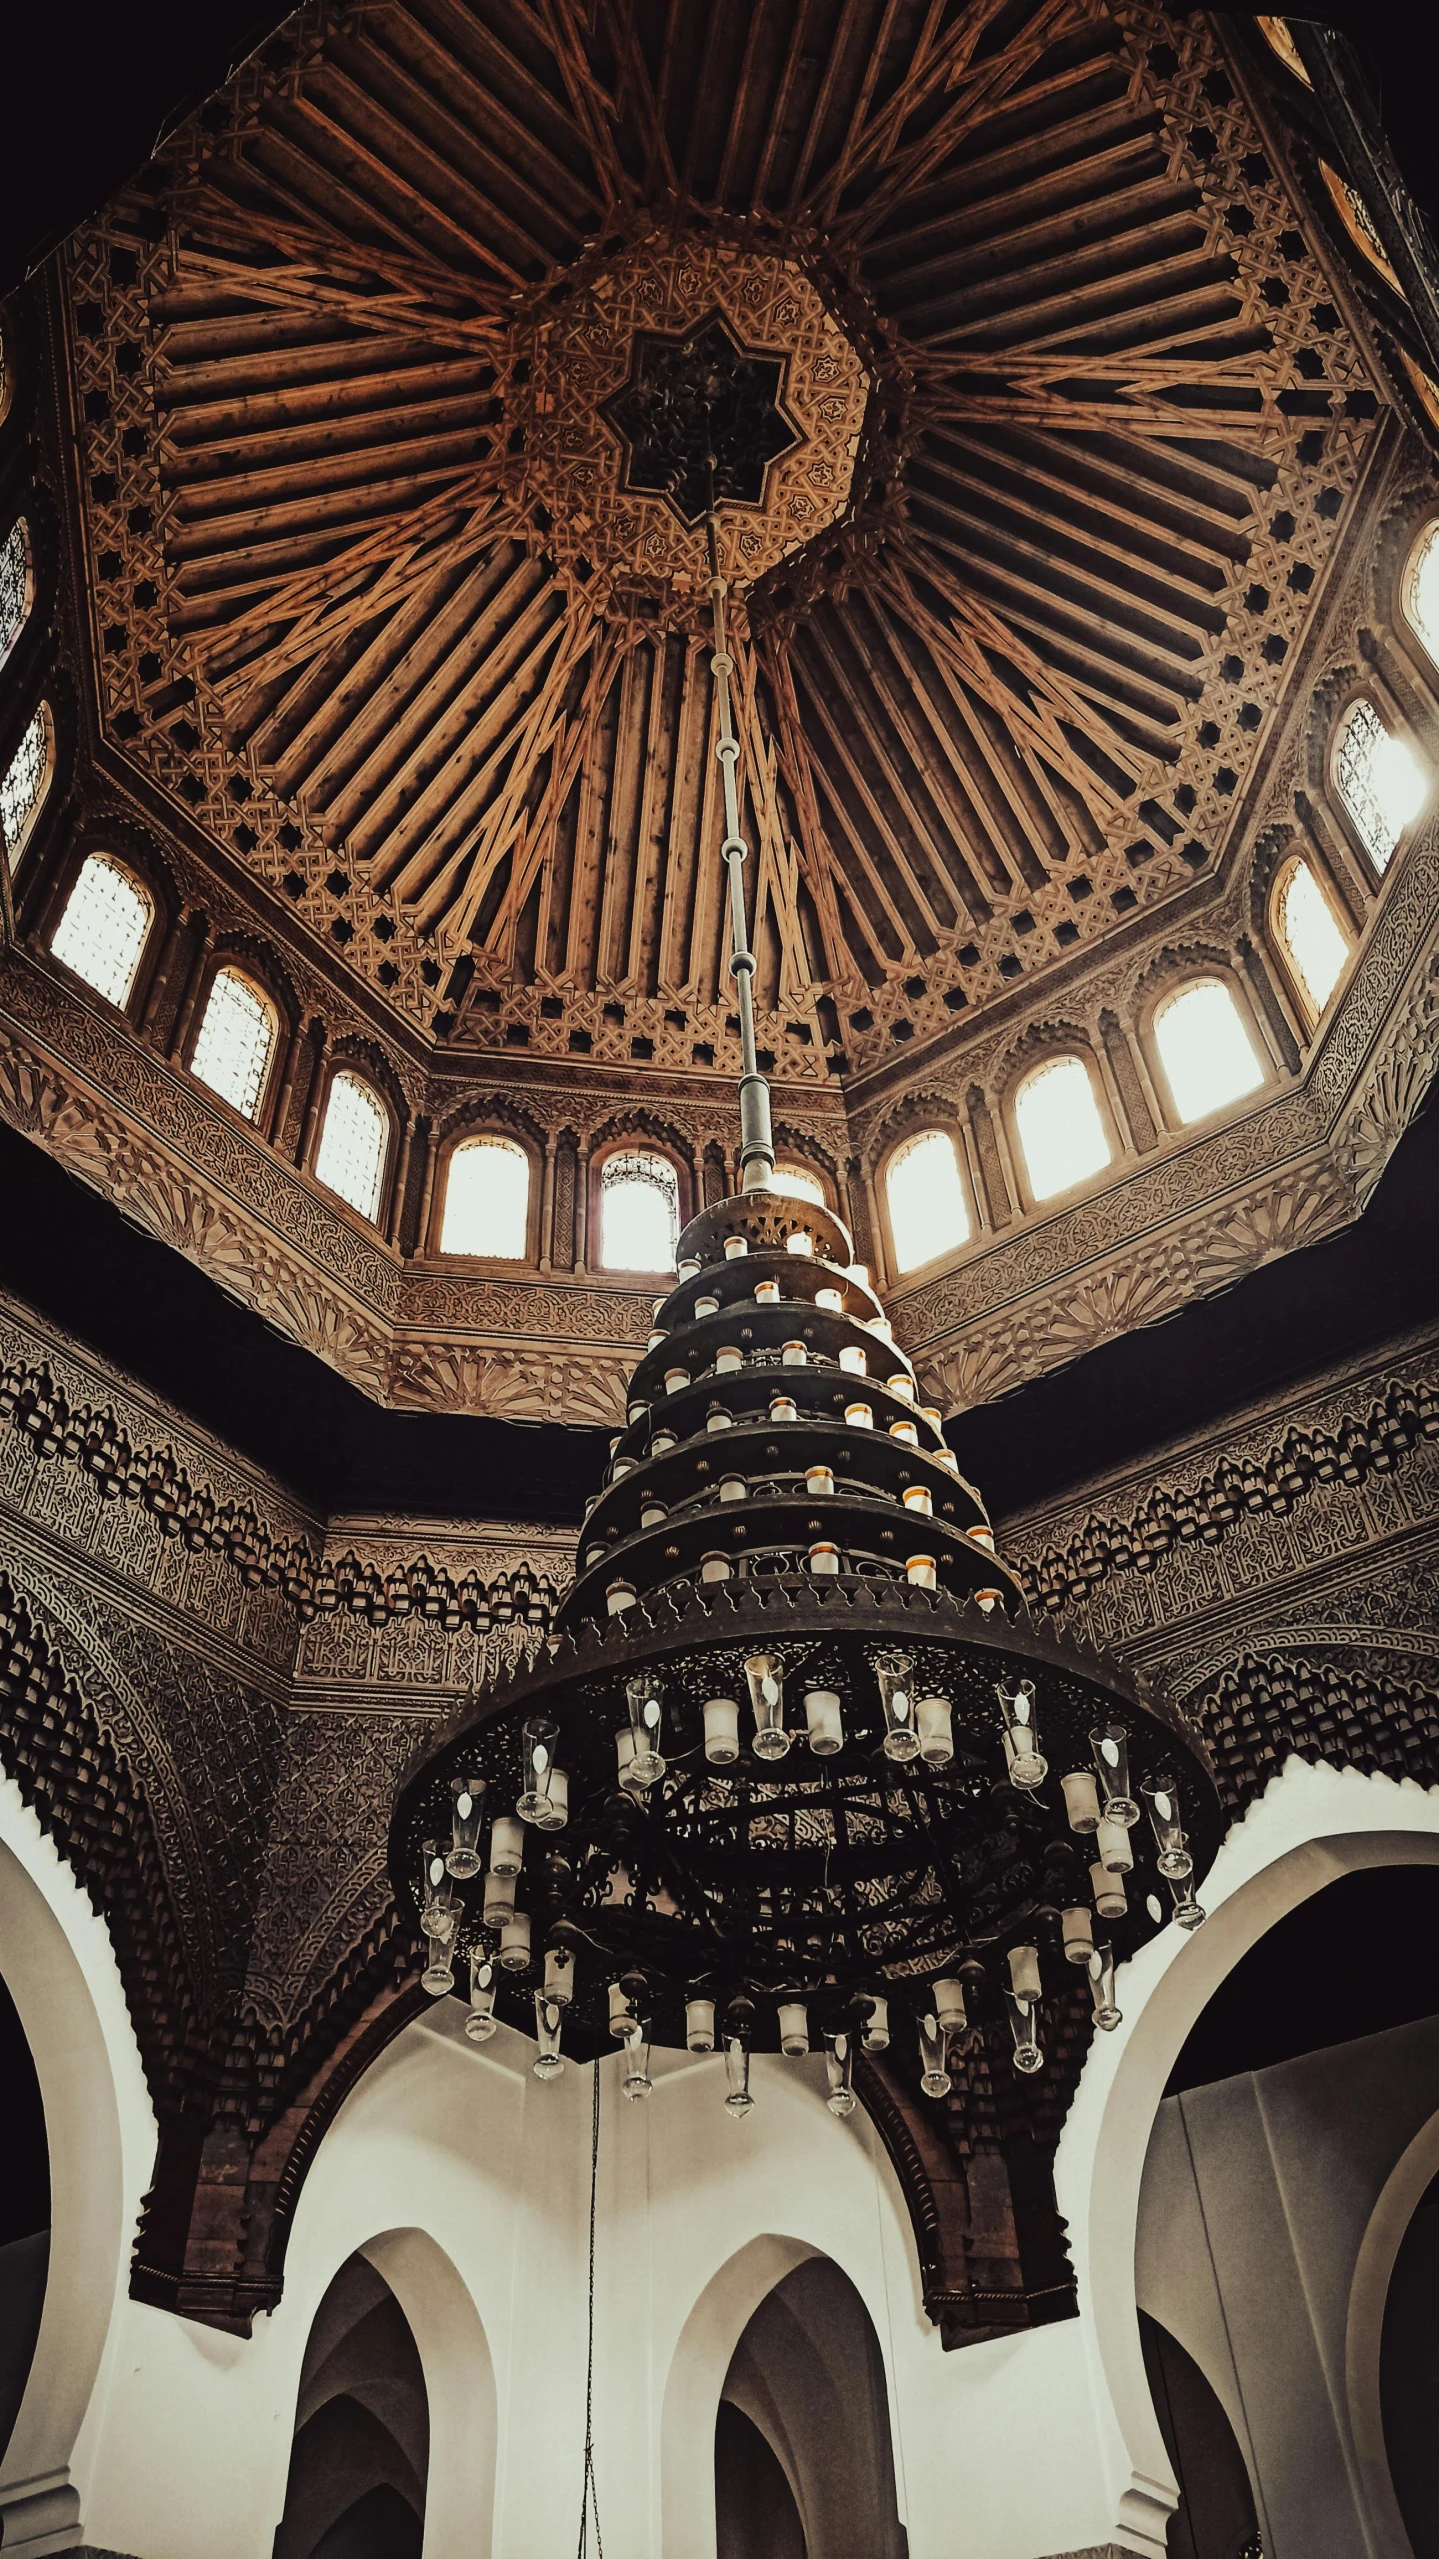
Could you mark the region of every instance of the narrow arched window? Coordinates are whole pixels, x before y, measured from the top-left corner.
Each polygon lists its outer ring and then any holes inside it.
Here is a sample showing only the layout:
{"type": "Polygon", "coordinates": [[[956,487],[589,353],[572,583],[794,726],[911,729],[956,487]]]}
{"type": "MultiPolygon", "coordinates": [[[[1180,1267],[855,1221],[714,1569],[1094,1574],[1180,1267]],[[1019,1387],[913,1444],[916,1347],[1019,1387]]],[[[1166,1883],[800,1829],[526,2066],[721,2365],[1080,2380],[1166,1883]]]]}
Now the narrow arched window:
{"type": "Polygon", "coordinates": [[[0,665],[7,659],[27,620],[33,600],[33,574],[31,548],[27,524],[22,517],[16,521],[0,547],[0,665]]]}
{"type": "Polygon", "coordinates": [[[117,1006],[123,1007],[129,998],[154,912],[151,896],[132,873],[105,855],[88,855],[74,883],[51,941],[52,954],[76,975],[117,1006]]]}
{"type": "Polygon", "coordinates": [[[1391,732],[1372,701],[1362,696],[1351,705],[1340,726],[1334,745],[1333,768],[1338,791],[1377,870],[1384,871],[1404,832],[1421,811],[1428,792],[1428,778],[1410,746],[1391,732]]]}
{"type": "Polygon", "coordinates": [[[823,1186],[818,1176],[804,1167],[792,1162],[776,1163],[769,1185],[770,1188],[784,1196],[792,1197],[823,1207],[828,1205],[823,1186]]]}
{"type": "Polygon", "coordinates": [[[1404,613],[1429,657],[1439,666],[1439,518],[1425,528],[1411,551],[1402,584],[1401,596],[1404,613]]]}
{"type": "Polygon", "coordinates": [[[1271,912],[1276,938],[1315,1020],[1321,1015],[1348,961],[1350,943],[1311,865],[1298,855],[1285,864],[1276,878],[1271,901],[1271,912]]]}
{"type": "Polygon", "coordinates": [[[21,738],[15,754],[0,781],[0,839],[13,871],[23,852],[48,787],[53,761],[53,728],[49,705],[42,702],[21,738]]]}
{"type": "Polygon", "coordinates": [[[527,1254],[531,1170],[528,1152],[514,1140],[483,1133],[463,1140],[451,1153],[447,1170],[439,1249],[443,1253],[523,1260],[527,1254]]]}
{"type": "Polygon", "coordinates": [[[1032,1196],[1037,1202],[1049,1199],[1084,1182],[1110,1162],[1112,1151],[1097,1104],[1089,1072],[1080,1056],[1069,1055],[1048,1059],[1027,1074],[1016,1091],[1014,1105],[1016,1129],[1032,1196]]]}
{"type": "Polygon", "coordinates": [[[660,1272],[672,1268],[679,1223],[678,1180],[673,1166],[664,1156],[649,1152],[626,1152],[611,1154],[604,1162],[600,1179],[600,1267],[614,1270],[660,1272]]]}
{"type": "Polygon", "coordinates": [[[277,1019],[272,1003],[252,981],[234,968],[222,968],[214,979],[190,1061],[192,1074],[248,1118],[255,1118],[276,1039],[277,1019]]]}
{"type": "Polygon", "coordinates": [[[1265,1079],[1263,1069],[1230,989],[1219,979],[1203,979],[1177,990],[1160,1005],[1154,1017],[1154,1039],[1180,1122],[1188,1124],[1259,1088],[1265,1079]]]}
{"type": "Polygon", "coordinates": [[[905,1272],[964,1245],[971,1233],[969,1210],[953,1139],[943,1130],[927,1130],[907,1139],[891,1157],[884,1180],[891,1235],[898,1269],[905,1272]]]}
{"type": "Polygon", "coordinates": [[[372,1087],[351,1070],[342,1068],[331,1078],[315,1166],[316,1178],[368,1219],[375,1220],[379,1209],[389,1134],[388,1114],[372,1087]]]}

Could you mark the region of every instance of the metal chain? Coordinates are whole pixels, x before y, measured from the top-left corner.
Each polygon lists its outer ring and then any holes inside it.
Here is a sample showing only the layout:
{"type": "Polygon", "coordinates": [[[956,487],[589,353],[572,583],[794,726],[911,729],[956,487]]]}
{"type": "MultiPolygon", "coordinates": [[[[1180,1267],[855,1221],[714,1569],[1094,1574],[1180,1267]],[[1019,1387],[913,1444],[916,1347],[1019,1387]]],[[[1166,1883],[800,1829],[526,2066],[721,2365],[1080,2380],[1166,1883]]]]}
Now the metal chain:
{"type": "Polygon", "coordinates": [[[588,2245],[587,2360],[584,2461],[577,2559],[587,2559],[589,2548],[589,2521],[593,2514],[595,2559],[604,2559],[594,2469],[592,2396],[594,2360],[597,2183],[600,2127],[600,2064],[598,2056],[593,2066],[592,2145],[588,2245]]]}

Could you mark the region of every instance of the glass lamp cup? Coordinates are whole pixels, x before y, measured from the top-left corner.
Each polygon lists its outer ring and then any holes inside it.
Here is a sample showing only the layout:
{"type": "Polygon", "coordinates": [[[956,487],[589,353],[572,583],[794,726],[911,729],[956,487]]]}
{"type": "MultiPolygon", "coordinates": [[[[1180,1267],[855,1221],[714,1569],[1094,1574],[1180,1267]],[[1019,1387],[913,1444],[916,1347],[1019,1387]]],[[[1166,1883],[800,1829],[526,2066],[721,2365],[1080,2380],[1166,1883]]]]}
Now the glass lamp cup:
{"type": "Polygon", "coordinates": [[[704,1997],[687,1999],[685,2008],[687,2049],[695,2053],[710,2053],[716,2048],[715,2001],[704,1997]]]}
{"type": "Polygon", "coordinates": [[[478,1843],[484,1805],[485,1788],[482,1779],[456,1778],[452,1783],[452,1836],[445,1862],[447,1872],[456,1880],[468,1880],[481,1871],[482,1861],[478,1843]]]}
{"type": "Polygon", "coordinates": [[[636,2018],[625,2038],[622,2085],[625,2096],[632,2102],[643,2102],[652,2094],[652,2082],[649,2075],[650,2044],[642,2023],[636,2018]]]}
{"type": "Polygon", "coordinates": [[[888,2049],[890,2040],[888,2005],[886,1997],[871,1994],[863,2004],[867,2009],[862,2032],[864,2050],[871,2052],[881,2052],[888,2049]]]}
{"type": "Polygon", "coordinates": [[[708,1550],[701,1556],[700,1577],[703,1584],[727,1582],[733,1575],[733,1560],[722,1550],[708,1550]]]}
{"type": "Polygon", "coordinates": [[[911,1679],[911,1662],[904,1654],[879,1656],[874,1667],[884,1717],[883,1752],[892,1760],[903,1763],[919,1755],[920,1744],[911,1679]]]}
{"type": "Polygon", "coordinates": [[[839,1351],[838,1362],[840,1369],[847,1374],[863,1378],[867,1373],[867,1356],[863,1347],[856,1345],[845,1345],[839,1351]]]}
{"type": "Polygon", "coordinates": [[[1069,1826],[1078,1835],[1089,1835],[1095,1831],[1100,1817],[1099,1790],[1094,1776],[1088,1769],[1066,1773],[1061,1780],[1069,1826]]]}
{"type": "Polygon", "coordinates": [[[1037,2005],[1042,1995],[1038,1950],[1033,1944],[1021,1944],[1010,1949],[1007,1960],[1011,1991],[1017,2000],[1037,2005]]]}
{"type": "Polygon", "coordinates": [[[501,1931],[498,1961],[506,1971],[521,1972],[528,1970],[531,1962],[531,1920],[528,1912],[515,1911],[504,1924],[501,1931]]]}
{"type": "Polygon", "coordinates": [[[617,1777],[619,1786],[628,1794],[633,1802],[642,1805],[645,1800],[645,1791],[633,1778],[634,1736],[631,1726],[627,1723],[616,1732],[617,1777]]]}
{"type": "Polygon", "coordinates": [[[720,1302],[716,1296],[706,1294],[696,1297],[694,1311],[696,1319],[703,1319],[718,1313],[720,1302]]]}
{"type": "Polygon", "coordinates": [[[466,2036],[473,2042],[479,2043],[489,2041],[497,2030],[498,2020],[495,2015],[496,1975],[493,1960],[487,1955],[476,1954],[471,1956],[470,1973],[470,2008],[465,2023],[466,2036]]]}
{"type": "Polygon", "coordinates": [[[755,1725],[753,1748],[758,1758],[775,1761],[787,1754],[792,1738],[784,1725],[783,1666],[778,1656],[757,1653],[746,1660],[745,1667],[755,1725]]]}
{"type": "Polygon", "coordinates": [[[911,1405],[916,1402],[916,1389],[913,1377],[906,1371],[894,1371],[884,1381],[888,1391],[911,1405]]]}
{"type": "Polygon", "coordinates": [[[916,1711],[916,1718],[921,1758],[927,1766],[934,1768],[946,1766],[953,1760],[954,1752],[951,1705],[947,1699],[936,1695],[919,1699],[916,1711]]]}
{"type": "Polygon", "coordinates": [[[1172,1781],[1146,1780],[1142,1790],[1158,1852],[1156,1861],[1159,1873],[1169,1880],[1181,1880],[1193,1873],[1193,1861],[1180,1820],[1177,1795],[1172,1781]]]}
{"type": "Polygon", "coordinates": [[[677,1435],[666,1428],[659,1428],[652,1434],[649,1452],[653,1455],[660,1455],[675,1447],[678,1443],[677,1435]]]}
{"type": "Polygon", "coordinates": [[[828,2089],[826,2102],[829,2112],[842,2120],[856,2112],[857,2101],[853,2088],[854,2045],[852,2036],[847,2030],[836,2034],[827,2041],[825,2058],[828,2089]]]}
{"type": "Polygon", "coordinates": [[[457,1913],[456,1897],[449,1881],[445,1852],[438,1840],[425,1841],[422,1853],[420,1908],[421,1927],[426,1933],[442,1936],[452,1933],[457,1913]]]}
{"type": "Polygon", "coordinates": [[[545,1812],[535,1823],[536,1828],[548,1834],[558,1831],[566,1827],[569,1805],[567,1772],[557,1766],[551,1770],[549,1793],[545,1812]]]}
{"type": "Polygon", "coordinates": [[[636,1605],[637,1594],[633,1584],[627,1581],[619,1580],[609,1584],[606,1596],[608,1614],[612,1617],[622,1616],[636,1605]]]}
{"type": "Polygon", "coordinates": [[[647,1418],[649,1407],[645,1401],[633,1400],[627,1406],[627,1423],[632,1426],[641,1423],[647,1418]]]}
{"type": "Polygon", "coordinates": [[[515,1906],[515,1877],[513,1872],[499,1873],[492,1868],[485,1876],[482,1911],[484,1927],[491,1929],[502,1929],[513,1914],[515,1906]]]}
{"type": "Polygon", "coordinates": [[[930,2013],[921,2015],[918,2021],[919,2046],[921,2066],[921,2089],[925,2095],[938,2100],[950,2093],[952,2082],[947,2063],[947,2040],[936,2015],[930,2013]]]}
{"type": "Polygon", "coordinates": [[[1194,1896],[1192,1879],[1170,1879],[1169,1886],[1173,1907],[1173,1920],[1182,1930],[1189,1932],[1203,1925],[1207,1914],[1194,1896]]]}
{"type": "Polygon", "coordinates": [[[651,1495],[646,1497],[640,1512],[640,1526],[646,1529],[661,1526],[668,1518],[668,1509],[666,1503],[651,1495]]]}
{"type": "Polygon", "coordinates": [[[925,1485],[915,1485],[907,1488],[902,1496],[905,1509],[918,1516],[929,1517],[933,1515],[933,1500],[931,1490],[925,1485]]]}
{"type": "Polygon", "coordinates": [[[807,1346],[803,1340],[789,1340],[782,1346],[781,1361],[783,1366],[796,1367],[808,1365],[809,1355],[807,1346]]]}
{"type": "Polygon", "coordinates": [[[712,1404],[708,1410],[705,1423],[706,1431],[712,1433],[728,1429],[733,1426],[733,1417],[726,1408],[718,1404],[712,1404]]]}
{"type": "Polygon", "coordinates": [[[548,1810],[550,1773],[553,1765],[554,1746],[558,1736],[558,1725],[548,1718],[535,1717],[525,1720],[522,1730],[524,1785],[515,1807],[519,1817],[528,1824],[541,1820],[548,1810]]]}
{"type": "Polygon", "coordinates": [[[630,2031],[639,2022],[629,1996],[621,1982],[615,1980],[608,1987],[608,2021],[612,2036],[619,2042],[625,2041],[630,2031]]]}
{"type": "Polygon", "coordinates": [[[1106,1815],[1099,1822],[1094,1837],[1098,1860],[1110,1873],[1120,1875],[1132,1871],[1134,1861],[1133,1846],[1128,1827],[1106,1815]]]}
{"type": "Polygon", "coordinates": [[[855,1402],[845,1406],[845,1418],[846,1426],[853,1429],[872,1429],[874,1425],[874,1416],[872,1408],[868,1404],[855,1402]]]}
{"type": "Polygon", "coordinates": [[[748,1489],[747,1482],[744,1477],[732,1474],[722,1477],[718,1488],[720,1500],[724,1502],[736,1502],[746,1500],[748,1489]]]}
{"type": "Polygon", "coordinates": [[[663,1703],[660,1683],[651,1673],[633,1675],[625,1685],[630,1724],[636,1740],[630,1774],[637,1783],[647,1787],[656,1784],[665,1773],[666,1762],[659,1748],[663,1722],[663,1703]]]}
{"type": "Polygon", "coordinates": [[[726,2109],[733,2120],[743,2120],[752,2108],[754,2102],[749,2090],[749,2050],[737,2036],[726,2039],[725,2054],[727,2084],[726,2109]]]}
{"type": "Polygon", "coordinates": [[[840,1752],[844,1744],[841,1698],[838,1693],[820,1689],[805,1691],[804,1701],[808,1741],[811,1751],[820,1756],[832,1756],[840,1752]]]}
{"type": "Polygon", "coordinates": [[[1128,1735],[1126,1729],[1116,1722],[1093,1729],[1090,1736],[1094,1760],[1104,1797],[1104,1812],[1110,1820],[1131,1828],[1139,1819],[1139,1807],[1131,1791],[1128,1761],[1128,1735]]]}
{"type": "Polygon", "coordinates": [[[543,2080],[555,2078],[562,2072],[564,2065],[561,2049],[561,2036],[564,2012],[560,2004],[546,1997],[542,1991],[536,1991],[534,1998],[536,2039],[539,2049],[532,2067],[535,2076],[543,2080]]]}
{"type": "Polygon", "coordinates": [[[1040,1749],[1035,1716],[1035,1693],[1033,1683],[1024,1678],[1010,1691],[1001,1683],[995,1683],[1001,1709],[1007,1769],[1010,1782],[1022,1791],[1030,1792],[1042,1785],[1048,1773],[1048,1764],[1040,1749]]]}
{"type": "Polygon", "coordinates": [[[698,1275],[701,1265],[697,1258],[688,1257],[677,1265],[677,1279],[682,1283],[698,1275]]]}
{"type": "Polygon", "coordinates": [[[1037,2074],[1044,2067],[1044,2056],[1037,2037],[1037,2005],[1027,2000],[1016,1998],[1011,1992],[1007,1997],[1014,2047],[1013,2058],[1015,2068],[1026,2076],[1037,2074]]]}
{"type": "Polygon", "coordinates": [[[1123,1876],[1108,1869],[1102,1861],[1097,1861],[1089,1868],[1095,1911],[1099,1917],[1112,1920],[1122,1918],[1127,1910],[1127,1898],[1123,1876]]]}
{"type": "Polygon", "coordinates": [[[786,1394],[777,1394],[771,1397],[769,1407],[769,1417],[772,1423],[793,1422],[798,1419],[798,1408],[793,1396],[786,1394]]]}
{"type": "Polygon", "coordinates": [[[935,1981],[932,1990],[934,2011],[940,2027],[946,2035],[966,2030],[968,2024],[966,1996],[963,1984],[952,1976],[935,1981]]]}
{"type": "Polygon", "coordinates": [[[1086,1907],[1075,1906],[1064,1909],[1061,1916],[1062,1944],[1065,1959],[1075,1966],[1087,1966],[1094,1944],[1091,1911],[1086,1907]]]}
{"type": "Polygon", "coordinates": [[[993,1556],[996,1551],[996,1544],[993,1532],[987,1525],[977,1523],[968,1527],[964,1532],[966,1539],[987,1554],[993,1556]]]}
{"type": "Polygon", "coordinates": [[[781,2051],[786,2057],[795,2058],[807,2055],[810,2048],[808,2009],[803,2002],[782,2002],[778,2006],[778,2027],[781,2051]]]}
{"type": "Polygon", "coordinates": [[[811,1544],[807,1553],[807,1566],[810,1574],[821,1577],[831,1577],[839,1574],[842,1560],[839,1547],[832,1540],[818,1540],[811,1544]]]}
{"type": "Polygon", "coordinates": [[[454,1987],[454,1973],[449,1950],[449,1938],[428,1934],[427,1939],[427,1961],[422,1977],[422,1986],[428,1995],[438,1998],[445,1995],[454,1987]]]}
{"type": "Polygon", "coordinates": [[[747,1256],[749,1249],[747,1238],[739,1235],[731,1235],[724,1240],[724,1255],[727,1260],[733,1260],[747,1256]]]}
{"type": "Polygon", "coordinates": [[[780,1302],[781,1294],[777,1279],[764,1279],[756,1282],[753,1293],[756,1303],[771,1304],[780,1302]]]}
{"type": "Polygon", "coordinates": [[[666,1393],[671,1395],[684,1390],[690,1383],[689,1369],[682,1367],[673,1367],[664,1372],[664,1384],[666,1393]]]}
{"type": "Polygon", "coordinates": [[[717,1374],[733,1374],[744,1367],[744,1354],[738,1345],[724,1345],[717,1350],[714,1365],[717,1374]]]}
{"type": "Polygon", "coordinates": [[[831,1495],[835,1492],[835,1480],[831,1469],[827,1466],[818,1465],[809,1467],[806,1471],[806,1489],[812,1498],[831,1495]]]}
{"type": "Polygon", "coordinates": [[[1112,1947],[1095,1945],[1088,1960],[1087,1971],[1095,2025],[1105,2031],[1111,2031],[1122,2022],[1122,2013],[1115,2003],[1115,1962],[1112,1947]]]}
{"type": "Polygon", "coordinates": [[[572,2004],[574,1992],[575,1958],[573,1951],[566,1947],[549,1947],[545,1954],[543,1987],[545,1996],[563,2006],[572,2004]]]}
{"type": "Polygon", "coordinates": [[[931,1554],[914,1554],[906,1559],[906,1580],[912,1586],[934,1590],[937,1586],[937,1559],[931,1554]]]}
{"type": "Polygon", "coordinates": [[[841,1313],[843,1309],[843,1301],[841,1291],[828,1287],[823,1287],[816,1291],[815,1304],[826,1312],[841,1313]]]}
{"type": "Polygon", "coordinates": [[[889,1425],[889,1436],[899,1444],[911,1448],[918,1448],[918,1432],[915,1423],[909,1420],[897,1420],[889,1425]]]}
{"type": "Polygon", "coordinates": [[[807,1234],[796,1232],[790,1234],[786,1239],[786,1250],[792,1255],[807,1258],[814,1258],[814,1242],[807,1234]]]}
{"type": "Polygon", "coordinates": [[[712,1766],[727,1766],[732,1764],[739,1758],[739,1707],[737,1701],[721,1698],[706,1700],[704,1707],[705,1757],[712,1766]]]}

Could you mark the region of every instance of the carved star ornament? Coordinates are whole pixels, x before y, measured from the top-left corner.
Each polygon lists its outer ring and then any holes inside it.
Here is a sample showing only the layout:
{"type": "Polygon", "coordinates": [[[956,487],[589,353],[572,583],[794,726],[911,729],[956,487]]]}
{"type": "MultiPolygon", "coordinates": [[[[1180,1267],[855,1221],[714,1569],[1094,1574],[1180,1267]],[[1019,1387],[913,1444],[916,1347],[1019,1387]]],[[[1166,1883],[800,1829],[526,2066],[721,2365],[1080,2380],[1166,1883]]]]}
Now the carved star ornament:
{"type": "Polygon", "coordinates": [[[843,1039],[857,1060],[900,1011],[922,1033],[1211,863],[1278,683],[1299,602],[1254,567],[1272,506],[1303,507],[1303,444],[1317,401],[1336,419],[1325,469],[1351,479],[1362,431],[1337,395],[1358,359],[1309,307],[1323,283],[1306,269],[1266,299],[1288,213],[1205,29],[1124,0],[980,0],[929,8],[805,0],[439,0],[302,9],[74,252],[72,294],[94,293],[103,320],[79,365],[111,363],[117,470],[94,481],[92,535],[145,571],[130,646],[155,656],[103,670],[132,742],[396,1002],[444,1037],[499,988],[584,1003],[624,992],[634,1028],[724,1031],[727,1008],[704,627],[703,534],[694,495],[646,484],[646,407],[671,349],[709,330],[740,381],[749,463],[722,491],[723,564],[737,591],[736,644],[761,1012],[807,1074],[843,1039]],[[194,695],[184,720],[150,728],[158,668],[194,695]],[[1247,615],[1244,686],[1221,685],[1227,625],[1247,615]],[[129,380],[114,353],[132,313],[148,334],[129,380]]]}

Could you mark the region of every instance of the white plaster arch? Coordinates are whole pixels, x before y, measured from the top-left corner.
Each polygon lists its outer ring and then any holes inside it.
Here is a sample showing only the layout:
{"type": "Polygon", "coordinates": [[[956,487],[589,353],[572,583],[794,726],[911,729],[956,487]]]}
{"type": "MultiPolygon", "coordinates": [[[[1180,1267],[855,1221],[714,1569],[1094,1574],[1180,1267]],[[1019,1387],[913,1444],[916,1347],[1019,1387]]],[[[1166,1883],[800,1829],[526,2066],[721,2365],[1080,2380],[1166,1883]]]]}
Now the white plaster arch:
{"type": "Polygon", "coordinates": [[[366,2242],[360,2252],[388,2284],[409,2324],[424,2372],[429,2416],[429,2441],[422,2559],[490,2559],[493,2540],[498,2423],[495,2372],[488,2339],[473,2297],[449,2254],[426,2230],[408,2227],[389,2230],[366,2242]]]}
{"type": "Polygon", "coordinates": [[[807,2241],[771,2232],[753,2236],[712,2274],[691,2307],[678,2337],[668,2370],[661,2413],[662,2547],[665,2559],[716,2559],[715,2501],[710,2491],[716,2414],[730,2361],[750,2318],[777,2284],[798,2266],[823,2252],[807,2241]]]}
{"type": "Polygon", "coordinates": [[[1357,2258],[1350,2293],[1345,2345],[1345,2384],[1350,2427],[1375,2559],[1412,2559],[1412,2548],[1395,2495],[1383,2427],[1380,2384],[1380,2348],[1387,2297],[1399,2249],[1419,2201],[1439,2170],[1439,2116],[1437,2112],[1419,2130],[1396,2163],[1372,2212],[1357,2258]]]}
{"type": "Polygon", "coordinates": [[[130,2253],[140,2201],[154,2164],[156,2124],[108,1930],[12,1779],[0,1779],[0,1964],[29,2044],[41,2090],[50,2168],[52,2228],[45,2295],[37,2341],[23,2399],[0,2471],[0,2513],[6,2550],[42,2552],[68,2547],[80,2536],[85,2493],[107,2389],[117,2311],[125,2304],[130,2253]]]}
{"type": "Polygon", "coordinates": [[[1124,2022],[1112,2035],[1095,2038],[1058,2150],[1056,2179],[1059,2207],[1069,2224],[1097,2418],[1109,2477],[1113,2531],[1122,2549],[1162,2559],[1177,2492],[1145,2377],[1135,2302],[1135,2259],[1140,2187],[1149,2140],[1167,2078],[1194,2022],[1234,1965],[1282,1916],[1341,1875],[1370,1866],[1439,1861],[1439,1790],[1291,1759],[1225,1840],[1201,1895],[1210,1914],[1207,1925],[1186,1939],[1169,1927],[1121,1969],[1124,2022]]]}

